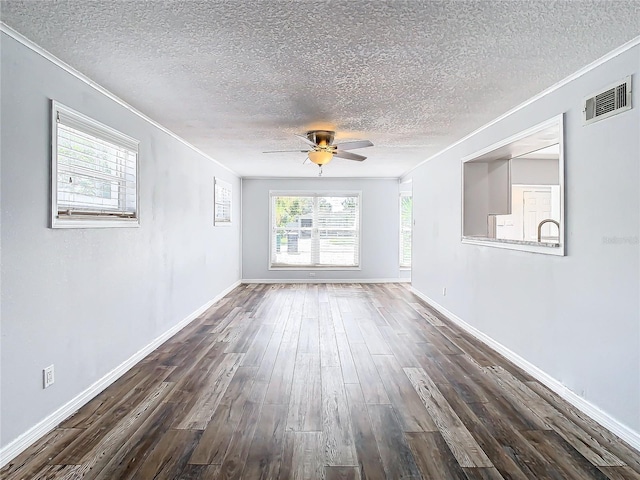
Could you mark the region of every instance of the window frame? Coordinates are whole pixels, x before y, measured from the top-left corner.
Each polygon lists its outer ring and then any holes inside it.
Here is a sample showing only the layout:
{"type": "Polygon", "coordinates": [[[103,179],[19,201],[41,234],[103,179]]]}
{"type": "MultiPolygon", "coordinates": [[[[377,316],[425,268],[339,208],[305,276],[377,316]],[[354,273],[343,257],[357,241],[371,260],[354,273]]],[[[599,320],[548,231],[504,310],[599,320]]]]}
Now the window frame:
{"type": "Polygon", "coordinates": [[[54,229],[63,228],[134,228],[140,226],[140,191],[139,172],[140,168],[139,155],[139,141],[127,135],[62,104],[51,99],[51,158],[50,227],[54,229]],[[59,113],[73,122],[74,126],[66,125],[85,134],[113,144],[118,147],[127,149],[134,152],[136,156],[135,163],[135,213],[129,218],[88,213],[75,216],[61,217],[58,212],[58,125],[59,113]]]}
{"type": "Polygon", "coordinates": [[[520,132],[464,157],[461,160],[461,210],[460,237],[463,244],[477,245],[510,250],[557,256],[564,256],[566,243],[565,230],[566,219],[565,206],[565,177],[564,114],[559,114],[520,132]],[[559,148],[559,175],[560,199],[559,244],[548,244],[524,241],[517,241],[502,239],[495,239],[487,237],[465,236],[465,182],[464,167],[466,162],[471,162],[480,157],[488,154],[508,145],[524,139],[555,125],[557,125],[559,132],[558,140],[559,148]]]}
{"type": "Polygon", "coordinates": [[[232,212],[233,201],[232,196],[232,187],[231,183],[225,181],[217,177],[214,177],[214,226],[231,226],[233,217],[232,212]],[[227,202],[219,201],[219,196],[217,191],[219,186],[221,190],[222,188],[228,191],[228,217],[217,217],[217,204],[225,205],[227,202]]]}
{"type": "Polygon", "coordinates": [[[362,191],[347,190],[343,191],[331,190],[326,191],[322,190],[303,191],[297,190],[269,190],[269,207],[268,234],[269,238],[268,247],[268,270],[279,271],[357,271],[361,270],[362,258],[362,191]],[[338,196],[354,196],[358,197],[357,247],[358,249],[358,264],[355,266],[342,266],[330,265],[326,266],[318,265],[291,265],[273,264],[272,260],[273,244],[274,237],[273,232],[274,227],[273,223],[273,198],[277,196],[325,197],[338,196]]]}
{"type": "Polygon", "coordinates": [[[399,195],[399,266],[401,270],[411,270],[412,266],[413,226],[413,196],[412,191],[401,191],[399,195]],[[411,198],[411,216],[410,223],[408,230],[410,233],[411,240],[410,259],[409,264],[404,263],[404,248],[403,235],[406,229],[402,222],[402,202],[405,197],[411,198]]]}

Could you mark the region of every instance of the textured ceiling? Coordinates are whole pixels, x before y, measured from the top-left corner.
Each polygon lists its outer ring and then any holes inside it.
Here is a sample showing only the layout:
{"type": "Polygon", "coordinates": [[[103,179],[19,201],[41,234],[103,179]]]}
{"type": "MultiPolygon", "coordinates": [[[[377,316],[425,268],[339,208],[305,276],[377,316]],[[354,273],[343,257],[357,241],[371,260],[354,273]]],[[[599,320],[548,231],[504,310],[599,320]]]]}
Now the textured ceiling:
{"type": "Polygon", "coordinates": [[[341,140],[370,138],[376,146],[354,152],[370,157],[362,163],[336,159],[325,167],[325,176],[399,176],[416,164],[513,107],[640,34],[640,1],[400,1],[141,1],[33,1],[1,1],[2,21],[242,176],[315,176],[318,168],[311,164],[302,165],[304,153],[265,154],[261,151],[304,148],[293,135],[314,127],[333,127],[341,140]]]}

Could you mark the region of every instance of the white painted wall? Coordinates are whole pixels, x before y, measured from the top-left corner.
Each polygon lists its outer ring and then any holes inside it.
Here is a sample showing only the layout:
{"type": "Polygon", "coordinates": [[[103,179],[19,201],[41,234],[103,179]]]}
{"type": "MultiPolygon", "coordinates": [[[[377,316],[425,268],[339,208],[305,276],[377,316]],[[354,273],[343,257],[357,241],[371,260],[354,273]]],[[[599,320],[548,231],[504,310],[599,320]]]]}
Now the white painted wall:
{"type": "Polygon", "coordinates": [[[415,219],[414,242],[421,247],[414,249],[412,279],[413,287],[463,320],[536,366],[630,429],[640,432],[640,143],[640,47],[636,46],[512,114],[438,155],[409,174],[413,181],[415,219]],[[461,243],[461,158],[564,112],[565,116],[566,210],[566,256],[562,257],[507,250],[461,243]],[[582,123],[582,98],[630,74],[634,74],[633,110],[585,127],[582,123]],[[447,287],[447,297],[442,296],[442,287],[447,287]]]}
{"type": "Polygon", "coordinates": [[[239,178],[32,51],[2,33],[1,164],[1,408],[0,443],[4,447],[133,355],[240,279],[239,178]],[[48,229],[50,194],[50,102],[52,98],[140,140],[140,227],[120,229],[48,229]],[[233,185],[234,226],[213,228],[213,176],[219,176],[233,185]],[[44,391],[42,387],[42,368],[55,364],[55,384],[44,391]]]}
{"type": "Polygon", "coordinates": [[[310,279],[309,270],[269,270],[269,190],[314,191],[361,191],[361,270],[344,270],[316,271],[315,279],[325,279],[396,280],[400,278],[399,261],[399,184],[397,180],[379,179],[336,179],[327,177],[311,179],[243,179],[242,220],[243,242],[242,248],[243,268],[242,278],[246,280],[279,280],[310,279]]]}

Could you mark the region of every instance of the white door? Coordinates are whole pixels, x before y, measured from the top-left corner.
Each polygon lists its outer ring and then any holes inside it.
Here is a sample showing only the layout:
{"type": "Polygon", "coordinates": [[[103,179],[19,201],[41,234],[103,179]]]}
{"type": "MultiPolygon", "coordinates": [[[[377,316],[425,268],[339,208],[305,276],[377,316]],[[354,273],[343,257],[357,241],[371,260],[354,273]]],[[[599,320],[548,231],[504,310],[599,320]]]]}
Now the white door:
{"type": "MultiPolygon", "coordinates": [[[[551,188],[537,188],[534,190],[525,190],[523,196],[523,232],[525,241],[537,242],[538,230],[538,226],[543,220],[552,219],[558,221],[552,214],[554,209],[552,206],[552,193],[551,188]]],[[[559,236],[558,227],[549,221],[542,228],[541,236],[543,239],[555,238],[559,236]]]]}

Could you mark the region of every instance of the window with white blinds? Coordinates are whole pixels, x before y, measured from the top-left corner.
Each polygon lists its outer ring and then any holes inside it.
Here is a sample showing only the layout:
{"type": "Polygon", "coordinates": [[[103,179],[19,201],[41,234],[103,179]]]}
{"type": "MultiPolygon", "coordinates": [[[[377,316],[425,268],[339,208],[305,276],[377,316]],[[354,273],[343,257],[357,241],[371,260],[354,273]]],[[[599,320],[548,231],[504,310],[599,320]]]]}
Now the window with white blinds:
{"type": "Polygon", "coordinates": [[[272,192],[270,196],[271,210],[271,260],[270,264],[272,268],[332,268],[359,268],[360,252],[360,193],[304,193],[272,192]]]}
{"type": "Polygon", "coordinates": [[[410,192],[402,192],[400,196],[400,266],[404,268],[411,268],[412,236],[412,197],[410,192]]]}
{"type": "Polygon", "coordinates": [[[214,190],[214,208],[215,212],[214,217],[214,225],[218,226],[231,224],[231,199],[232,197],[231,186],[232,185],[215,177],[214,181],[215,185],[214,190]]]}
{"type": "Polygon", "coordinates": [[[138,141],[53,101],[52,154],[52,226],[57,228],[64,227],[96,227],[133,226],[138,225],[138,172],[138,141]]]}

